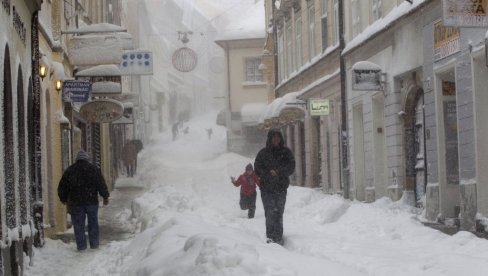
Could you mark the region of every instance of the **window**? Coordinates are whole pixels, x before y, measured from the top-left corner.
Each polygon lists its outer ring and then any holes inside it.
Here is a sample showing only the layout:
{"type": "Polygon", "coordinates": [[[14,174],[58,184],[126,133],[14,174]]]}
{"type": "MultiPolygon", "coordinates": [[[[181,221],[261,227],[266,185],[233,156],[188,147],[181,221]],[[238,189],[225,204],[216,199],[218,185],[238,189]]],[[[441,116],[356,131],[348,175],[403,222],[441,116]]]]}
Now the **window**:
{"type": "Polygon", "coordinates": [[[284,37],[282,32],[280,31],[278,34],[278,77],[280,81],[284,79],[284,37]]]}
{"type": "Polygon", "coordinates": [[[360,19],[359,0],[351,0],[351,4],[352,28],[352,33],[353,37],[357,36],[360,32],[360,19]]]}
{"type": "Polygon", "coordinates": [[[373,16],[373,18],[375,21],[381,18],[382,16],[381,10],[382,2],[381,0],[373,0],[372,10],[373,16]]]}
{"type": "Polygon", "coordinates": [[[322,47],[322,51],[323,51],[327,48],[328,44],[328,40],[327,37],[328,33],[327,30],[327,12],[328,6],[327,8],[328,2],[328,0],[322,0],[321,3],[321,28],[321,35],[322,47]]]}
{"type": "Polygon", "coordinates": [[[339,5],[338,0],[334,0],[334,43],[336,46],[339,42],[339,23],[340,25],[339,18],[339,5]]]}
{"type": "Polygon", "coordinates": [[[290,23],[288,21],[286,32],[286,46],[287,70],[287,74],[290,75],[293,71],[293,61],[292,46],[293,42],[292,35],[292,27],[290,23]]]}
{"type": "Polygon", "coordinates": [[[248,82],[261,82],[263,81],[263,77],[262,73],[259,69],[259,65],[261,64],[261,59],[259,58],[247,58],[245,62],[245,67],[246,65],[245,72],[245,81],[248,82]]]}
{"type": "Polygon", "coordinates": [[[300,15],[297,16],[295,20],[295,55],[296,55],[295,59],[295,63],[297,70],[301,67],[302,63],[302,20],[300,15]]]}
{"type": "Polygon", "coordinates": [[[309,59],[310,59],[315,56],[315,10],[314,6],[310,6],[308,10],[308,14],[309,32],[309,59]]]}

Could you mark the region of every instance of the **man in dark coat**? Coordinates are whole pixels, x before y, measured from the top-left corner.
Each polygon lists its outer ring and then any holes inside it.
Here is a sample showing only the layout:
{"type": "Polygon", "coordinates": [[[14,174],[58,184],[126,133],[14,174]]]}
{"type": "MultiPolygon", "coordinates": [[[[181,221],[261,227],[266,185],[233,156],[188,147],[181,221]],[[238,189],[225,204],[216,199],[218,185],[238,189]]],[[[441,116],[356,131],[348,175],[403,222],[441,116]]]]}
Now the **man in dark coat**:
{"type": "Polygon", "coordinates": [[[96,166],[90,163],[88,154],[81,149],[76,158],[76,162],[65,170],[58,187],[58,195],[62,203],[67,205],[70,212],[76,240],[77,248],[80,251],[87,249],[87,242],[85,234],[85,219],[88,218],[88,232],[90,248],[95,249],[99,247],[98,200],[98,195],[103,196],[103,204],[106,205],[109,203],[109,193],[103,176],[100,169],[96,166]]]}
{"type": "Polygon", "coordinates": [[[287,189],[289,185],[289,176],[295,171],[295,160],[293,154],[289,148],[285,146],[283,136],[279,129],[271,129],[268,133],[266,147],[260,150],[255,160],[254,168],[256,173],[261,178],[261,184],[260,188],[263,205],[265,211],[267,243],[274,242],[283,245],[283,214],[286,201],[287,189]]]}

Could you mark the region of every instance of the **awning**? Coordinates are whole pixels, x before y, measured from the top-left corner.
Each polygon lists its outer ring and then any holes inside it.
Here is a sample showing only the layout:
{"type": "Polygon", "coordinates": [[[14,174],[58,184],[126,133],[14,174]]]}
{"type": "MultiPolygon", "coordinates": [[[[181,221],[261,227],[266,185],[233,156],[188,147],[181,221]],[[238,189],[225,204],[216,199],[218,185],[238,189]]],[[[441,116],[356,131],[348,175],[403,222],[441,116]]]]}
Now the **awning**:
{"type": "Polygon", "coordinates": [[[119,35],[115,34],[108,34],[106,35],[93,35],[75,36],[69,39],[68,44],[68,55],[69,59],[73,65],[81,66],[88,65],[113,64],[119,64],[122,59],[122,48],[123,44],[119,35]]]}
{"type": "Polygon", "coordinates": [[[121,88],[121,84],[119,83],[107,81],[102,81],[100,82],[94,82],[92,85],[92,92],[91,90],[92,95],[95,96],[100,96],[98,95],[93,95],[94,94],[119,94],[122,92],[121,88]]]}
{"type": "Polygon", "coordinates": [[[267,105],[266,103],[250,103],[242,106],[241,111],[241,118],[242,124],[250,126],[254,125],[258,125],[258,122],[262,113],[266,109],[267,105]]]}
{"type": "Polygon", "coordinates": [[[76,77],[102,77],[117,76],[121,76],[121,72],[118,66],[113,64],[108,64],[110,65],[100,65],[88,68],[80,71],[75,74],[76,77]]]}
{"type": "Polygon", "coordinates": [[[292,92],[287,94],[282,97],[277,98],[271,102],[263,113],[259,120],[260,127],[266,129],[276,127],[278,127],[295,122],[304,118],[306,113],[305,106],[305,102],[296,98],[301,93],[297,92],[292,92]]]}

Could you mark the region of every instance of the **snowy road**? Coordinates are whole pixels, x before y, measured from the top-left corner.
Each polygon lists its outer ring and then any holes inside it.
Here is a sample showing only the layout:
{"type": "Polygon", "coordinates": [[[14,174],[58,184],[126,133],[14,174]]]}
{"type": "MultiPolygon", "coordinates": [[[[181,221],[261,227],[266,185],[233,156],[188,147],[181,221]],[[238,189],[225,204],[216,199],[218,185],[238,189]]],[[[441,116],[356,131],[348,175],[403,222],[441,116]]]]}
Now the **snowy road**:
{"type": "Polygon", "coordinates": [[[289,188],[284,218],[285,247],[265,243],[265,226],[262,204],[258,196],[256,217],[248,220],[246,211],[241,211],[238,204],[239,190],[230,183],[229,177],[239,175],[251,159],[225,152],[225,134],[224,129],[214,125],[215,117],[209,116],[190,122],[190,132],[173,142],[167,132],[155,137],[152,145],[147,145],[140,157],[140,168],[135,181],[145,187],[145,192],[133,202],[135,219],[130,218],[131,210],[121,206],[120,213],[114,215],[130,229],[137,229],[138,234],[123,241],[113,241],[102,246],[99,250],[77,253],[74,244],[65,244],[59,241],[49,240],[44,248],[35,251],[34,266],[28,267],[25,275],[254,275],[446,275],[485,275],[488,270],[488,241],[477,238],[468,232],[462,232],[450,237],[419,223],[416,211],[406,206],[383,199],[371,204],[346,201],[338,196],[325,195],[321,191],[295,187],[289,188]],[[214,137],[208,141],[205,130],[211,126],[214,130],[214,137]]]}

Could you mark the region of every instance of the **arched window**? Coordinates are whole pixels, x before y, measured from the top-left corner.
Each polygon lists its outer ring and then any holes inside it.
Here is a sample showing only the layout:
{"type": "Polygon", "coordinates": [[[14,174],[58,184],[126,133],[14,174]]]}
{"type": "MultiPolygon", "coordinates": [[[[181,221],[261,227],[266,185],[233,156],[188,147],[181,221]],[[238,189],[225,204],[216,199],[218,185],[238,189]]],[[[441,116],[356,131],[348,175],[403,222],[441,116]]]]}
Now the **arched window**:
{"type": "Polygon", "coordinates": [[[18,135],[19,171],[18,169],[19,177],[19,182],[18,187],[20,202],[20,221],[22,225],[27,224],[27,210],[26,185],[26,153],[25,146],[26,148],[25,123],[24,91],[23,80],[23,76],[20,64],[18,69],[17,88],[17,110],[18,118],[17,123],[18,135]]]}
{"type": "Polygon", "coordinates": [[[4,136],[3,138],[4,142],[4,168],[5,184],[6,216],[6,224],[8,228],[12,229],[16,227],[15,208],[15,186],[14,163],[14,152],[13,129],[13,104],[11,74],[10,57],[8,44],[5,49],[4,72],[4,87],[3,118],[4,126],[3,124],[4,136]]]}

